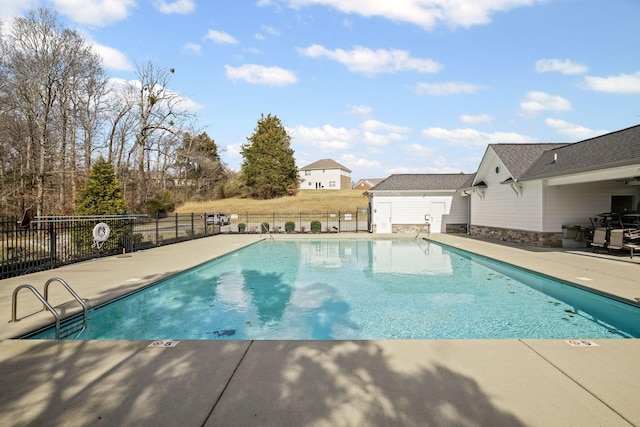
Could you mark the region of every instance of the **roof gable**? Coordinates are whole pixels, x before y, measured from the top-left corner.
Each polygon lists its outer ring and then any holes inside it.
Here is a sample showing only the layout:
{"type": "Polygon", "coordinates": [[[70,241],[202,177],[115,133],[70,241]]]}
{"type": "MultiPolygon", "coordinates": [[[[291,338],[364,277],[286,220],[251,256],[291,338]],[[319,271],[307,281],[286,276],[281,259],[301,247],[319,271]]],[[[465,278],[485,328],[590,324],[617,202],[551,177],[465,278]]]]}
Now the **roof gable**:
{"type": "Polygon", "coordinates": [[[350,172],[352,171],[339,163],[331,159],[322,159],[308,165],[304,167],[300,168],[300,170],[307,170],[334,169],[338,169],[350,172]]]}
{"type": "Polygon", "coordinates": [[[381,191],[455,191],[459,189],[469,187],[475,174],[395,174],[390,176],[379,183],[369,190],[370,192],[381,191]]]}
{"type": "Polygon", "coordinates": [[[527,171],[540,157],[544,152],[561,147],[566,146],[566,143],[539,143],[535,144],[491,144],[490,146],[509,172],[514,180],[518,181],[527,171]]]}

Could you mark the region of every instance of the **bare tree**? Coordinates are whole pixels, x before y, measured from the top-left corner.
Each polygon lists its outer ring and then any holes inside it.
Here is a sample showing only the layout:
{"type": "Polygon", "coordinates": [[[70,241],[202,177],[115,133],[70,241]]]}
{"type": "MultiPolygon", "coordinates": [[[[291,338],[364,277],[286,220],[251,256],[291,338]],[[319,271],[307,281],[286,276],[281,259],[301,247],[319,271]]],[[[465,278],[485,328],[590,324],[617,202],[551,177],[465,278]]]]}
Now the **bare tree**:
{"type": "Polygon", "coordinates": [[[136,198],[133,202],[135,207],[140,208],[148,199],[151,195],[151,189],[148,183],[158,181],[150,179],[151,163],[162,161],[158,156],[164,151],[160,148],[163,141],[171,135],[180,135],[179,125],[192,115],[182,106],[183,99],[179,94],[169,89],[170,81],[175,69],[166,69],[158,67],[151,62],[137,67],[137,73],[139,81],[131,84],[135,86],[139,85],[137,100],[132,111],[137,118],[135,140],[135,144],[132,148],[131,154],[135,155],[136,171],[136,198]]]}
{"type": "MultiPolygon", "coordinates": [[[[104,80],[104,72],[99,57],[76,31],[60,26],[56,13],[48,9],[40,8],[31,12],[25,17],[15,18],[6,37],[0,41],[4,59],[2,65],[6,78],[5,94],[13,100],[11,115],[24,123],[28,135],[21,170],[23,182],[29,177],[35,184],[35,204],[37,214],[41,215],[45,204],[45,191],[52,175],[57,175],[56,184],[62,188],[59,197],[65,198],[65,169],[76,170],[75,159],[68,165],[67,154],[75,155],[75,142],[78,128],[81,124],[79,117],[83,103],[95,103],[97,98],[87,92],[87,82],[99,82],[104,80]]],[[[94,144],[93,134],[85,135],[85,147],[94,144]]],[[[61,209],[65,203],[63,199],[55,204],[61,209]]]]}

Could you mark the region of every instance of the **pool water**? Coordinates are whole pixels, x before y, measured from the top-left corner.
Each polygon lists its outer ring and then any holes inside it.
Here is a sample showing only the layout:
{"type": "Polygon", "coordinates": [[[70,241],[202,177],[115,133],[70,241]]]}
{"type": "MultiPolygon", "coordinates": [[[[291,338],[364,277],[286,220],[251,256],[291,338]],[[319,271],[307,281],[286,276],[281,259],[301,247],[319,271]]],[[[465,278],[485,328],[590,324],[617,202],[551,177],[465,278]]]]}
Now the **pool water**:
{"type": "MultiPolygon", "coordinates": [[[[446,339],[541,338],[576,339],[640,337],[640,308],[482,257],[434,243],[404,239],[346,240],[313,240],[264,241],[216,259],[122,299],[90,312],[87,329],[75,338],[85,340],[93,339],[134,340],[185,339],[301,339],[324,340],[351,339],[446,339]]],[[[52,338],[55,331],[49,330],[33,338],[52,338]]]]}

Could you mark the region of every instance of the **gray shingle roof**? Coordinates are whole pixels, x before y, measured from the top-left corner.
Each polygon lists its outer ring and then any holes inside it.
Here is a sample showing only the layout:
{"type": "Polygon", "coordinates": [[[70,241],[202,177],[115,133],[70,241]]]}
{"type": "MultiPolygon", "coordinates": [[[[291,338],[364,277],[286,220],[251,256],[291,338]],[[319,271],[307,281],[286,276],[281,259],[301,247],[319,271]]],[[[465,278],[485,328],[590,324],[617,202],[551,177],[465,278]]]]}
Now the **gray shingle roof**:
{"type": "Polygon", "coordinates": [[[535,161],[521,177],[521,180],[529,180],[597,170],[640,163],[640,124],[629,128],[546,151],[535,161]]]}
{"type": "Polygon", "coordinates": [[[331,159],[322,159],[308,165],[304,167],[300,168],[300,170],[309,170],[330,169],[341,169],[350,172],[352,171],[339,163],[331,159]]]}
{"type": "Polygon", "coordinates": [[[531,165],[535,163],[538,158],[546,151],[568,145],[566,143],[562,144],[548,143],[540,143],[536,144],[491,144],[490,146],[501,160],[504,164],[511,174],[513,179],[519,180],[531,165]]]}
{"type": "Polygon", "coordinates": [[[394,174],[385,179],[373,187],[368,191],[453,191],[470,186],[475,174],[394,174]]]}

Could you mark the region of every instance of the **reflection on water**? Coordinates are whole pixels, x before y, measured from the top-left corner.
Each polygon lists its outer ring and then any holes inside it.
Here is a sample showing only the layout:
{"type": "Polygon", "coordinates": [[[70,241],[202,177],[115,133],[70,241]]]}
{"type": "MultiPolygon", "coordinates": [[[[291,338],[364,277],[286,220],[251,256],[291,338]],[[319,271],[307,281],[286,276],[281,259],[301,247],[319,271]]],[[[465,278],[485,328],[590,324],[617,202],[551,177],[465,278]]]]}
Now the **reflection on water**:
{"type": "MultiPolygon", "coordinates": [[[[636,337],[640,335],[640,310],[539,276],[460,251],[427,242],[407,239],[339,240],[264,241],[169,279],[155,286],[90,313],[89,326],[79,339],[338,339],[585,338],[636,337]]],[[[52,337],[55,331],[49,331],[39,337],[52,337]]]]}

